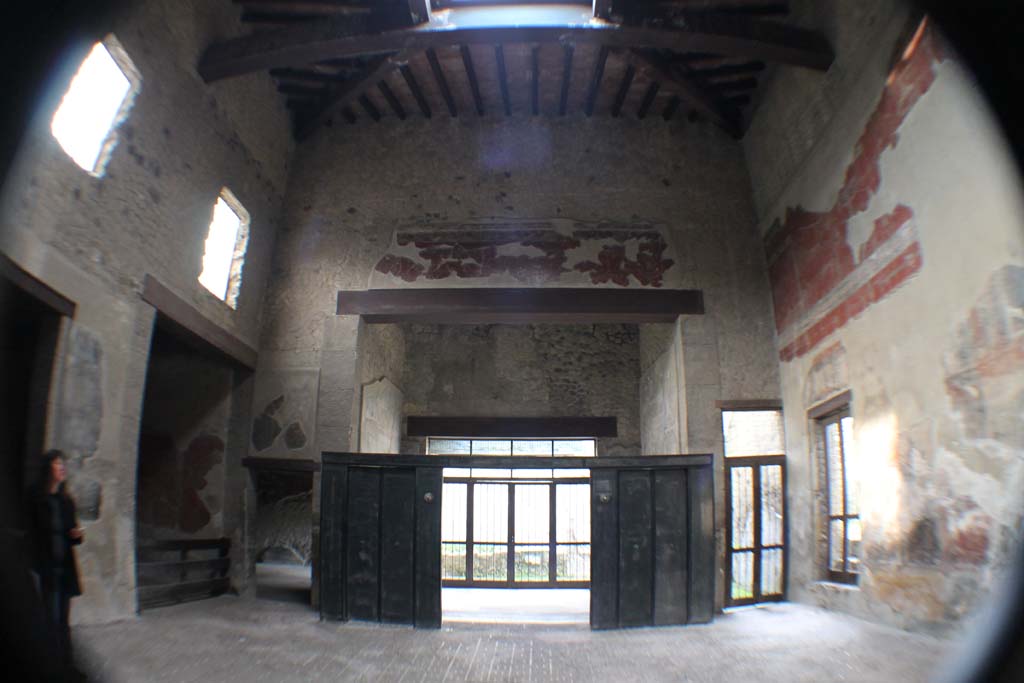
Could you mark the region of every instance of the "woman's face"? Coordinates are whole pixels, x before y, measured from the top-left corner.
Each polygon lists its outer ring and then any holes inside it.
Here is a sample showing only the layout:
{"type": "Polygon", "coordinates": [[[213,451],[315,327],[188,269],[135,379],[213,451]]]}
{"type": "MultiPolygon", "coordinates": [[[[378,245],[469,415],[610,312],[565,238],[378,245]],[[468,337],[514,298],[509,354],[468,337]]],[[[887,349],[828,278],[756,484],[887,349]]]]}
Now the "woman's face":
{"type": "Polygon", "coordinates": [[[55,458],[51,463],[51,481],[58,484],[64,481],[66,477],[66,469],[62,458],[55,458]]]}

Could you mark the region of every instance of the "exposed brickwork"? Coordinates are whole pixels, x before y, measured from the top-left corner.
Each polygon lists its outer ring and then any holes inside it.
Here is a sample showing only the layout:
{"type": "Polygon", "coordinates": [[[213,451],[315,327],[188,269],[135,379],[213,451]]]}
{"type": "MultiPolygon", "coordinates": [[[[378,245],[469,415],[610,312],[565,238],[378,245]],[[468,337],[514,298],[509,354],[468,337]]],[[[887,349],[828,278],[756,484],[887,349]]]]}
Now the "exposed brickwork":
{"type": "Polygon", "coordinates": [[[861,265],[913,218],[912,208],[901,203],[875,221],[871,235],[855,255],[848,240],[848,226],[852,218],[866,211],[882,185],[880,162],[883,153],[897,144],[899,128],[915,105],[934,82],[936,66],[945,59],[945,53],[934,31],[926,30],[917,49],[910,58],[895,67],[878,103],[855,146],[853,159],[846,169],[844,180],[833,206],[824,212],[809,211],[799,206],[788,208],[784,221],[776,224],[766,237],[765,243],[775,307],[776,329],[781,333],[803,323],[813,307],[849,278],[871,278],[846,299],[828,310],[795,340],[781,349],[780,358],[786,361],[803,355],[851,319],[882,298],[920,269],[922,259],[919,245],[915,242],[875,275],[861,265]]]}

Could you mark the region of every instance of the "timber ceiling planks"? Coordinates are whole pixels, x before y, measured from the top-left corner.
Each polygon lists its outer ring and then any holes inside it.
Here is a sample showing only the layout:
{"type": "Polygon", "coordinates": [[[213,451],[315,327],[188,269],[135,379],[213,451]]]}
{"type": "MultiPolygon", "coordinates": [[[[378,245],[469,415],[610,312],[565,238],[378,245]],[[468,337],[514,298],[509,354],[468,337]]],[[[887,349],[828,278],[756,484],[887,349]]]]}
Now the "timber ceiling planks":
{"type": "Polygon", "coordinates": [[[709,120],[735,137],[742,137],[762,74],[773,61],[824,70],[831,63],[832,51],[822,36],[787,24],[788,2],[768,0],[608,0],[597,3],[568,3],[568,10],[589,18],[592,11],[605,18],[583,23],[502,29],[457,24],[460,16],[482,3],[462,0],[431,0],[432,19],[415,24],[427,0],[221,0],[239,6],[242,22],[252,28],[250,35],[209,46],[198,68],[207,82],[267,68],[292,115],[296,137],[303,140],[323,124],[409,121],[423,117],[586,116],[709,120]]]}

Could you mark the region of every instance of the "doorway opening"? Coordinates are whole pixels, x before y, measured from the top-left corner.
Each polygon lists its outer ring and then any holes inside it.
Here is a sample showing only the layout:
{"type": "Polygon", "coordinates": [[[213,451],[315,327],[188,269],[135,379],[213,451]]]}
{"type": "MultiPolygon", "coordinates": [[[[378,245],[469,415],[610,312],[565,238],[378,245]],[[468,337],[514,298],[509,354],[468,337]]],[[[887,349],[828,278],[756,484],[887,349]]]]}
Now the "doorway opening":
{"type": "Polygon", "coordinates": [[[207,344],[182,334],[171,320],[158,313],[152,336],[146,378],[138,452],[136,543],[138,599],[141,609],[218,595],[229,590],[231,565],[233,528],[238,522],[233,501],[227,497],[228,456],[238,424],[235,390],[241,374],[231,362],[207,344]]]}
{"type": "Polygon", "coordinates": [[[313,473],[262,469],[253,471],[256,487],[257,510],[252,534],[255,559],[256,594],[259,598],[277,601],[310,604],[312,560],[312,499],[313,473]]]}
{"type": "Polygon", "coordinates": [[[0,281],[0,373],[4,384],[0,392],[0,407],[3,460],[0,476],[9,487],[1,494],[6,500],[14,528],[25,528],[24,512],[26,508],[24,497],[30,484],[39,474],[33,464],[39,460],[44,448],[49,394],[61,324],[61,315],[72,315],[75,305],[64,299],[13,265],[5,262],[0,281]],[[46,299],[33,295],[32,290],[41,290],[46,299]]]}
{"type": "MultiPolygon", "coordinates": [[[[588,469],[486,468],[447,468],[443,469],[442,522],[442,620],[499,623],[589,623],[590,551],[590,482],[588,469]]],[[[427,447],[430,455],[555,456],[594,457],[594,439],[484,439],[430,438],[427,447]]]]}

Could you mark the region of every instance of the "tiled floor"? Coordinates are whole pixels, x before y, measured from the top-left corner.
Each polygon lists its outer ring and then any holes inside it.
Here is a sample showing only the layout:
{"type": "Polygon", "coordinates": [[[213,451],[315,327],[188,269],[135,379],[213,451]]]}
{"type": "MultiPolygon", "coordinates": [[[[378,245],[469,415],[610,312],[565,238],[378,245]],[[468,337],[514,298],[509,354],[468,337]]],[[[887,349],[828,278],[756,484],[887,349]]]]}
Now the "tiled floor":
{"type": "Polygon", "coordinates": [[[595,632],[582,625],[548,625],[448,624],[439,631],[419,631],[406,627],[359,624],[322,623],[308,607],[298,603],[224,596],[210,600],[149,611],[139,618],[113,624],[73,629],[79,652],[85,654],[85,667],[100,680],[121,681],[432,681],[706,681],[861,681],[902,682],[926,680],[934,667],[940,666],[947,643],[801,605],[781,604],[725,613],[709,625],[595,632]]]}

